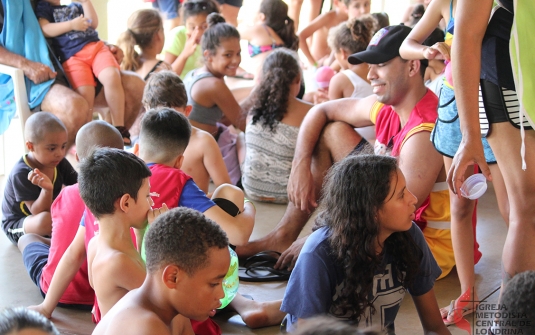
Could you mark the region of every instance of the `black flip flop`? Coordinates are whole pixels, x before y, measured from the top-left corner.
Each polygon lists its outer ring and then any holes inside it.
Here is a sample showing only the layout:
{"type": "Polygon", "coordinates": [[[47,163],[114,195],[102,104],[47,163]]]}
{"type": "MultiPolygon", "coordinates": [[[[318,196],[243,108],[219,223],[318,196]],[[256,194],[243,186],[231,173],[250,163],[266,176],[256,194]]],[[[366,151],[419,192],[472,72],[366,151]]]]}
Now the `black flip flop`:
{"type": "Polygon", "coordinates": [[[239,271],[239,279],[248,282],[261,282],[284,281],[289,279],[291,271],[274,269],[274,266],[281,254],[275,251],[264,251],[245,259],[244,266],[240,266],[239,271]]]}

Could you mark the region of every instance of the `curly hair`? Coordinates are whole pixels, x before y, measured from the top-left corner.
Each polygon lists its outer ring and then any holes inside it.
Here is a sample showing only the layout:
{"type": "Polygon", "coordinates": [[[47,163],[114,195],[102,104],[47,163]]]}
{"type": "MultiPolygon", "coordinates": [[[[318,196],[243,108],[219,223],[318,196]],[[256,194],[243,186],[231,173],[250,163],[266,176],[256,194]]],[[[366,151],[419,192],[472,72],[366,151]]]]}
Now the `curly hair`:
{"type": "Polygon", "coordinates": [[[507,324],[511,326],[503,328],[511,331],[510,333],[527,334],[532,333],[535,322],[535,271],[525,271],[514,276],[507,284],[503,290],[501,304],[506,307],[506,311],[499,319],[498,323],[507,324]],[[520,332],[512,332],[512,330],[517,330],[520,332]]]}
{"type": "Polygon", "coordinates": [[[422,253],[408,232],[397,232],[392,234],[385,240],[383,252],[378,255],[375,248],[380,226],[376,214],[383,206],[389,195],[391,185],[397,178],[397,160],[393,157],[373,155],[350,155],[332,167],[326,178],[315,228],[328,227],[330,231],[329,241],[334,258],[343,267],[345,274],[342,291],[339,298],[333,302],[332,309],[335,316],[347,316],[351,319],[359,321],[362,314],[367,307],[374,307],[368,299],[368,295],[372,288],[374,274],[380,267],[386,249],[394,256],[392,267],[393,274],[406,288],[411,286],[418,271],[422,253]]]}
{"type": "Polygon", "coordinates": [[[152,9],[143,9],[135,12],[128,18],[127,25],[128,29],[120,35],[117,44],[124,52],[124,58],[121,64],[121,70],[136,71],[141,65],[140,60],[140,56],[135,49],[136,45],[143,49],[151,45],[154,35],[157,34],[160,29],[163,29],[162,20],[157,10],[152,9]]]}
{"type": "Polygon", "coordinates": [[[222,40],[234,38],[240,39],[240,35],[238,31],[235,27],[231,25],[226,23],[225,19],[218,13],[210,13],[207,18],[208,29],[204,33],[201,40],[201,44],[203,52],[207,50],[213,55],[216,54],[216,50],[220,45],[222,40]]]}
{"type": "Polygon", "coordinates": [[[197,270],[203,268],[208,261],[208,252],[210,248],[215,247],[220,249],[228,247],[228,240],[226,235],[219,225],[207,218],[201,213],[195,210],[183,207],[177,207],[157,217],[150,227],[145,237],[146,249],[146,265],[148,273],[153,273],[159,269],[170,264],[176,265],[190,275],[194,274],[197,270]]]}
{"type": "Polygon", "coordinates": [[[377,21],[372,15],[364,15],[364,16],[347,21],[342,23],[330,31],[328,40],[330,48],[338,52],[341,48],[350,54],[356,53],[366,49],[370,41],[377,29],[377,21]]]}
{"type": "Polygon", "coordinates": [[[295,32],[294,21],[288,17],[288,5],[281,0],[262,0],[259,11],[265,15],[265,24],[274,30],[277,35],[283,40],[286,47],[292,50],[297,51],[299,44],[299,39],[295,32]]]}
{"type": "Polygon", "coordinates": [[[254,93],[253,104],[250,112],[252,116],[252,124],[256,124],[256,122],[261,122],[264,128],[268,128],[273,132],[277,124],[283,118],[287,111],[289,99],[288,94],[292,83],[301,76],[301,70],[298,63],[295,52],[284,48],[278,48],[269,54],[265,60],[262,69],[262,78],[260,83],[254,93]]]}

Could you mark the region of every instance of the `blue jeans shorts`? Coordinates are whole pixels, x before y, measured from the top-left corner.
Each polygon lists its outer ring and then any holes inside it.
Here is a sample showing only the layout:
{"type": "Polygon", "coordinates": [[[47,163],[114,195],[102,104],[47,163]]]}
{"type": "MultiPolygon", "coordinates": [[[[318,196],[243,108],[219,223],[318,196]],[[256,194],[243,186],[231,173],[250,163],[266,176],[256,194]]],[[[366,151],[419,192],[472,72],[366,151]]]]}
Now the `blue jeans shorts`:
{"type": "MultiPolygon", "coordinates": [[[[446,85],[443,85],[441,90],[439,99],[438,116],[435,126],[431,134],[431,141],[438,152],[447,157],[453,158],[458,149],[462,139],[459,116],[455,99],[454,90],[446,85]]],[[[486,138],[482,138],[483,147],[486,160],[487,163],[496,163],[496,159],[486,138]]]]}

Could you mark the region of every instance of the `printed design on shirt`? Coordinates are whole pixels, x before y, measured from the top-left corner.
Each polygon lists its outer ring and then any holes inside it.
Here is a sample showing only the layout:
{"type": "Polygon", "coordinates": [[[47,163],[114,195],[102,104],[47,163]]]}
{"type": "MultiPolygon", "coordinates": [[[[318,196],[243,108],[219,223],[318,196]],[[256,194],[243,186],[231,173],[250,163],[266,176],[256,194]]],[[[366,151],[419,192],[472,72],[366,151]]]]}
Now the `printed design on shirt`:
{"type": "MultiPolygon", "coordinates": [[[[65,6],[67,7],[55,8],[53,14],[54,20],[56,23],[70,21],[82,15],[82,12],[79,7],[75,6],[65,6]]],[[[95,34],[95,30],[89,26],[85,31],[78,31],[72,30],[64,34],[71,40],[76,40],[74,39],[84,38],[88,36],[91,36],[95,34]]]]}
{"type": "MultiPolygon", "coordinates": [[[[364,327],[375,326],[379,325],[383,328],[389,326],[386,320],[394,320],[401,303],[405,295],[406,290],[401,284],[398,279],[393,276],[391,264],[387,264],[381,274],[375,275],[373,279],[373,287],[369,298],[375,309],[373,315],[371,307],[367,307],[364,311],[360,319],[359,325],[364,327]]],[[[344,282],[336,286],[333,301],[336,301],[340,296],[344,287],[344,282]]],[[[337,315],[336,311],[332,305],[330,314],[337,315]]],[[[340,318],[347,319],[349,315],[340,318]]]]}

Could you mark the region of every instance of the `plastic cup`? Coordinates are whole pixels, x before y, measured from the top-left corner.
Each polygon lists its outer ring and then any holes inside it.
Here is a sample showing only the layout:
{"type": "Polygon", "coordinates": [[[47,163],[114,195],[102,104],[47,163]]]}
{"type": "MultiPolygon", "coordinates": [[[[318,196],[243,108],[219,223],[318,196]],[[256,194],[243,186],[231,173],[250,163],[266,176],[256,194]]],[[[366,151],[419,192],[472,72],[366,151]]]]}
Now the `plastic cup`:
{"type": "Polygon", "coordinates": [[[480,198],[487,190],[487,184],[485,176],[480,173],[479,174],[475,174],[466,179],[462,185],[460,189],[461,195],[466,198],[473,200],[480,198]]]}

